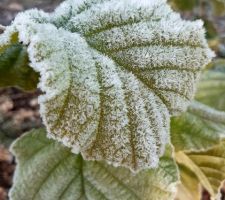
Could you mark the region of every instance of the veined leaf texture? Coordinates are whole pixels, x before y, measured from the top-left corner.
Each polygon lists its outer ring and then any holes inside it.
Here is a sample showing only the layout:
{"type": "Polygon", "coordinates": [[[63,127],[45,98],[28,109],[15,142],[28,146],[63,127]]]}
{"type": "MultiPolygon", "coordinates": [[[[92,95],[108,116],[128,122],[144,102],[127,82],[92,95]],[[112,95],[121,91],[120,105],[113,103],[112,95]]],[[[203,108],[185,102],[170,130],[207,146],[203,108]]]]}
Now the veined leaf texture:
{"type": "Polygon", "coordinates": [[[169,130],[170,116],[176,115],[185,110],[194,95],[196,82],[198,81],[201,69],[209,63],[214,54],[208,47],[204,34],[203,24],[200,20],[193,22],[182,20],[179,14],[173,12],[164,0],[67,0],[53,13],[49,14],[36,10],[32,10],[19,14],[13,23],[0,38],[0,50],[9,45],[13,33],[18,32],[19,41],[28,47],[28,52],[31,67],[41,74],[39,86],[44,93],[39,99],[41,110],[41,115],[48,131],[48,136],[62,142],[76,153],[80,152],[86,160],[105,160],[115,166],[124,166],[135,172],[147,168],[154,168],[158,166],[159,158],[163,155],[166,144],[170,141],[169,130]]]}
{"type": "Polygon", "coordinates": [[[49,140],[46,136],[45,130],[37,129],[25,134],[14,143],[11,148],[12,153],[16,156],[17,166],[14,178],[14,184],[10,191],[9,196],[10,200],[86,200],[150,200],[166,200],[174,199],[176,192],[176,186],[179,180],[177,165],[171,156],[172,152],[170,145],[167,145],[165,153],[160,159],[160,164],[158,168],[146,170],[134,175],[131,171],[122,167],[116,168],[99,161],[84,161],[81,155],[75,155],[66,147],[53,140],[49,140]]]}

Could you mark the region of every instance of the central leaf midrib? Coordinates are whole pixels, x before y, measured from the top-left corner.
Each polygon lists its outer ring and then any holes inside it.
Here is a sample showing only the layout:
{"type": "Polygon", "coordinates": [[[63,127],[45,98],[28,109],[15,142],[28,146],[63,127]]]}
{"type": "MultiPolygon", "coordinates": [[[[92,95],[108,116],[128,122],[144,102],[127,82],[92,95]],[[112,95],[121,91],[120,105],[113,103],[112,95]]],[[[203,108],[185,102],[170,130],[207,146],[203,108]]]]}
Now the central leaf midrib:
{"type": "Polygon", "coordinates": [[[84,180],[84,171],[83,173],[84,167],[83,159],[80,153],[78,156],[78,161],[80,161],[80,167],[81,181],[81,194],[79,198],[78,199],[78,200],[83,197],[84,195],[85,199],[89,200],[88,199],[86,195],[86,192],[84,180]]]}
{"type": "Polygon", "coordinates": [[[121,186],[132,194],[136,199],[141,200],[139,196],[137,196],[137,194],[130,188],[126,185],[117,177],[108,169],[102,164],[99,162],[97,164],[101,169],[106,170],[104,171],[112,177],[112,178],[116,180],[116,182],[118,182],[121,186]]]}
{"type": "Polygon", "coordinates": [[[51,169],[46,177],[42,180],[37,189],[35,193],[32,198],[32,200],[35,200],[36,196],[38,195],[41,190],[41,189],[45,183],[46,183],[48,179],[57,168],[58,167],[67,159],[71,157],[72,156],[70,152],[68,150],[67,154],[54,165],[52,169],[51,167],[51,169]]]}
{"type": "Polygon", "coordinates": [[[104,155],[102,156],[105,157],[105,153],[103,149],[102,150],[101,145],[99,145],[96,143],[100,141],[99,138],[101,133],[102,133],[104,117],[104,100],[105,102],[104,94],[104,90],[102,80],[101,66],[99,66],[98,62],[97,64],[97,60],[95,64],[97,75],[97,79],[99,86],[99,97],[100,101],[99,106],[99,116],[97,129],[95,137],[95,141],[92,148],[91,149],[91,154],[92,154],[94,149],[96,149],[96,144],[102,151],[100,152],[104,155]]]}
{"type": "MultiPolygon", "coordinates": [[[[91,180],[90,182],[87,178],[85,178],[85,182],[91,186],[93,189],[94,187],[94,190],[98,192],[105,200],[111,200],[107,198],[103,192],[99,189],[92,183],[91,184],[91,180]]],[[[101,200],[102,200],[102,199],[101,198],[101,200]]]]}
{"type": "MultiPolygon", "coordinates": [[[[136,73],[135,73],[128,68],[124,65],[119,62],[117,61],[119,60],[112,59],[110,55],[108,53],[104,54],[104,53],[95,48],[95,46],[91,44],[87,41],[87,43],[92,50],[93,48],[93,50],[98,52],[100,55],[104,56],[106,55],[116,63],[118,67],[119,66],[123,71],[124,69],[127,70],[129,72],[130,72],[140,81],[148,88],[151,89],[152,92],[160,98],[160,99],[169,111],[171,112],[171,109],[170,111],[167,105],[167,101],[168,102],[157,90],[157,88],[155,88],[149,84],[142,78],[136,73]]],[[[166,90],[164,91],[172,92],[179,95],[183,97],[187,100],[189,100],[189,98],[178,92],[173,90],[166,90]]],[[[160,90],[159,88],[158,90],[160,90]]]]}
{"type": "MultiPolygon", "coordinates": [[[[135,127],[133,126],[131,117],[132,115],[132,111],[131,111],[128,99],[129,98],[127,94],[124,91],[124,98],[125,104],[127,108],[128,112],[127,116],[128,118],[128,128],[130,133],[130,137],[129,139],[132,152],[131,158],[132,158],[133,169],[136,169],[137,167],[137,161],[135,147],[136,145],[133,138],[135,138],[135,134],[134,133],[135,127]]],[[[123,85],[124,87],[124,83],[121,79],[121,77],[120,77],[118,72],[116,70],[118,77],[123,85]]]]}
{"type": "MultiPolygon", "coordinates": [[[[131,114],[132,116],[132,113],[129,108],[129,105],[127,99],[128,98],[126,94],[125,95],[125,99],[124,99],[126,103],[128,110],[128,127],[130,131],[130,143],[132,151],[132,161],[133,165],[132,168],[135,169],[137,168],[136,154],[135,149],[135,145],[133,139],[135,137],[134,132],[132,127],[133,125],[131,121],[133,120],[130,117],[131,114]]],[[[167,109],[168,109],[166,105],[165,101],[161,95],[156,93],[157,92],[151,91],[154,93],[158,96],[162,103],[164,103],[167,109]]],[[[105,56],[105,55],[100,52],[93,47],[89,44],[90,48],[94,50],[95,51],[97,51],[100,55],[105,56]]],[[[134,75],[136,78],[140,80],[140,78],[139,78],[135,75],[134,75]]],[[[116,64],[120,67],[121,67],[118,63],[116,64]]],[[[145,85],[147,84],[143,81],[141,82],[145,83],[145,85]]],[[[124,84],[122,80],[120,81],[124,84]]],[[[134,73],[131,70],[132,74],[134,73]]],[[[125,69],[129,71],[129,70],[125,68],[125,69]]],[[[119,74],[118,77],[120,77],[119,74]]],[[[148,85],[147,87],[149,88],[148,85]]]]}

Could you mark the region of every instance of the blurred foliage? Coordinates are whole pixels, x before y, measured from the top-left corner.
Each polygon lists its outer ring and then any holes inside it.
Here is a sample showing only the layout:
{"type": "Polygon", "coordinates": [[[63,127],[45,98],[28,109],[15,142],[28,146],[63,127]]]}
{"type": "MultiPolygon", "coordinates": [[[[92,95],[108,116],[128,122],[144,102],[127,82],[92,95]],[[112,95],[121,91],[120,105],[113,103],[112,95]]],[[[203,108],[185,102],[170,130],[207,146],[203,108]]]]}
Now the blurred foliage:
{"type": "Polygon", "coordinates": [[[18,42],[18,37],[17,35],[13,35],[11,39],[11,44],[9,45],[4,46],[0,48],[0,87],[17,86],[25,90],[36,90],[39,77],[39,76],[29,65],[29,60],[27,51],[26,46],[23,45],[18,42]]]}
{"type": "Polygon", "coordinates": [[[181,11],[185,11],[192,10],[197,4],[197,0],[169,0],[169,1],[173,7],[177,10],[181,11]]]}
{"type": "Polygon", "coordinates": [[[199,84],[198,89],[196,96],[196,99],[207,105],[222,111],[225,111],[225,59],[216,59],[216,60],[212,62],[209,66],[210,70],[205,71],[202,76],[202,78],[199,84]]]}
{"type": "MultiPolygon", "coordinates": [[[[207,118],[208,115],[204,113],[200,116],[198,112],[194,113],[189,111],[180,116],[172,119],[171,128],[172,135],[171,138],[176,150],[176,160],[180,169],[181,183],[178,190],[177,197],[178,200],[197,200],[204,199],[201,194],[204,187],[208,192],[213,200],[218,194],[221,186],[221,182],[225,179],[225,141],[218,141],[218,134],[222,138],[224,138],[224,124],[215,123],[213,117],[207,118]]],[[[199,19],[203,20],[209,45],[215,52],[217,56],[206,68],[201,78],[195,99],[204,104],[206,109],[209,105],[213,109],[217,109],[217,113],[222,116],[225,111],[225,0],[169,0],[169,2],[175,10],[181,13],[183,18],[192,20],[199,19]]],[[[224,197],[217,197],[217,199],[224,199],[224,197]]]]}
{"type": "Polygon", "coordinates": [[[25,90],[33,90],[37,88],[38,79],[39,75],[30,67],[29,66],[29,60],[27,52],[26,47],[25,47],[19,43],[15,43],[7,48],[6,50],[0,53],[0,87],[15,86],[15,85],[24,89],[25,90]]]}
{"type": "Polygon", "coordinates": [[[204,150],[212,147],[220,142],[221,135],[225,135],[225,120],[216,120],[217,118],[221,118],[221,116],[225,116],[223,112],[219,112],[205,105],[195,102],[191,106],[190,104],[188,111],[184,113],[180,116],[174,117],[171,120],[171,139],[176,151],[187,151],[191,150],[198,151],[204,150]],[[204,115],[199,114],[204,111],[204,115]],[[192,109],[193,106],[196,109],[192,109]]]}

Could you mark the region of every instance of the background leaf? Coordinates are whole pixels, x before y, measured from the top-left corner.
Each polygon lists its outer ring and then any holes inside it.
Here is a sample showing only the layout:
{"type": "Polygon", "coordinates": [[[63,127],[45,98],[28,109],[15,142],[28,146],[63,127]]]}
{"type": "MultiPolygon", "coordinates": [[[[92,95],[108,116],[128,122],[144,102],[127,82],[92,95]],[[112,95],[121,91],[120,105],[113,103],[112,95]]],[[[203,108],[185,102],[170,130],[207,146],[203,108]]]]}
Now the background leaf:
{"type": "Polygon", "coordinates": [[[209,67],[212,69],[205,71],[199,84],[196,96],[196,99],[203,103],[212,107],[219,110],[225,111],[225,59],[220,59],[222,60],[218,60],[214,61],[209,67]]]}
{"type": "Polygon", "coordinates": [[[37,85],[39,76],[29,65],[29,60],[28,56],[27,49],[26,47],[19,43],[15,43],[5,47],[3,51],[2,49],[0,52],[0,87],[15,86],[17,86],[25,90],[33,90],[37,88],[37,85]]]}
{"type": "Polygon", "coordinates": [[[177,151],[183,150],[184,151],[196,151],[205,150],[215,145],[220,143],[221,136],[225,135],[225,112],[221,112],[213,109],[212,108],[197,102],[193,102],[189,107],[187,112],[183,113],[181,116],[172,118],[171,123],[171,140],[177,151]]]}
{"type": "Polygon", "coordinates": [[[13,33],[10,29],[6,34],[5,38],[4,39],[4,34],[0,36],[2,40],[1,42],[2,42],[0,46],[0,87],[17,86],[25,90],[33,90],[37,88],[37,85],[39,76],[29,65],[29,60],[26,46],[22,45],[18,40],[18,34],[17,32],[13,33]],[[3,40],[6,38],[6,41],[3,40]]]}
{"type": "Polygon", "coordinates": [[[143,200],[155,199],[160,200],[170,199],[174,196],[175,188],[178,178],[177,169],[176,165],[171,157],[171,148],[168,147],[165,155],[161,158],[158,170],[145,170],[135,175],[131,173],[128,169],[122,168],[115,168],[102,162],[84,161],[81,156],[71,153],[69,149],[54,141],[46,138],[46,134],[44,130],[34,130],[24,135],[13,144],[12,151],[16,157],[18,165],[15,174],[14,181],[14,185],[10,192],[10,198],[13,200],[28,200],[32,199],[43,200],[54,200],[61,199],[66,200],[71,199],[75,200],[82,199],[92,199],[99,200],[103,199],[114,200],[116,199],[143,200]]]}
{"type": "Polygon", "coordinates": [[[176,155],[176,160],[179,165],[180,172],[181,174],[181,178],[185,173],[188,178],[184,179],[182,179],[182,183],[184,187],[190,190],[189,192],[191,192],[190,184],[195,184],[192,186],[196,187],[196,181],[194,177],[197,177],[199,181],[206,190],[207,188],[213,198],[220,194],[219,193],[222,182],[225,180],[225,142],[223,141],[218,145],[206,151],[200,152],[188,152],[190,153],[178,152],[176,155]],[[188,175],[184,169],[184,167],[187,167],[189,171],[191,171],[192,172],[188,175]],[[189,161],[189,163],[188,163],[183,159],[181,159],[186,157],[189,161]],[[194,178],[194,181],[190,181],[190,180],[194,178]],[[184,155],[182,156],[180,158],[180,155],[184,155]],[[194,174],[195,176],[192,175],[194,174]]]}
{"type": "Polygon", "coordinates": [[[172,5],[173,8],[178,10],[181,11],[186,11],[191,10],[197,5],[198,1],[199,0],[169,0],[169,1],[172,5]]]}
{"type": "Polygon", "coordinates": [[[194,172],[199,181],[212,196],[214,196],[214,192],[212,187],[207,177],[202,171],[197,164],[184,153],[185,152],[180,151],[176,153],[176,160],[178,164],[183,165],[191,171],[194,172]]]}
{"type": "Polygon", "coordinates": [[[200,200],[201,198],[201,190],[199,181],[195,174],[188,168],[186,166],[182,165],[178,165],[180,174],[180,179],[181,183],[178,186],[178,191],[175,199],[178,200],[200,200]]]}

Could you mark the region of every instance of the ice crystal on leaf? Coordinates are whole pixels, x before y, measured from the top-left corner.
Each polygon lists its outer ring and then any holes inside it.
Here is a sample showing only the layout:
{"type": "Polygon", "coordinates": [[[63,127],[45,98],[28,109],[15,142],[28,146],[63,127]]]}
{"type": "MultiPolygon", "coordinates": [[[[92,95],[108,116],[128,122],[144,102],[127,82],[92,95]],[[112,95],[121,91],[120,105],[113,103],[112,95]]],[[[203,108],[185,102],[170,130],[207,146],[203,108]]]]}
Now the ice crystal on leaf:
{"type": "Polygon", "coordinates": [[[80,152],[86,160],[105,160],[112,164],[127,167],[134,171],[138,171],[145,168],[152,168],[157,167],[160,156],[163,155],[165,146],[169,141],[169,128],[170,116],[178,114],[186,109],[195,92],[195,86],[202,68],[209,63],[214,54],[209,49],[205,39],[202,21],[191,22],[182,20],[178,14],[174,13],[164,0],[67,0],[53,13],[49,14],[36,10],[31,10],[20,14],[6,31],[0,39],[1,46],[7,45],[10,41],[10,37],[13,33],[18,32],[20,42],[28,46],[28,52],[32,67],[41,74],[39,86],[44,93],[39,99],[43,121],[47,128],[49,137],[55,138],[73,149],[75,153],[80,152]]]}

